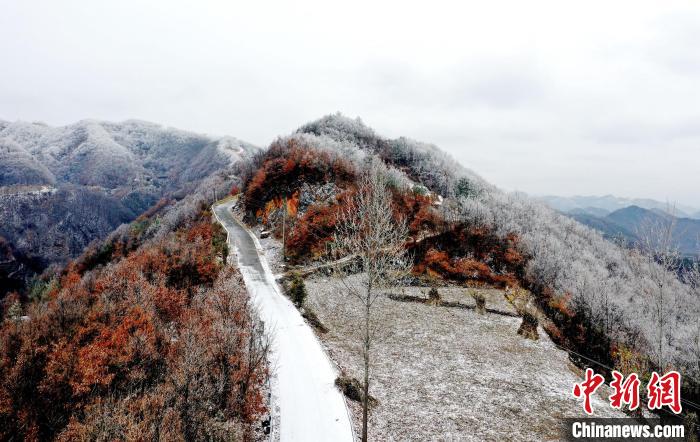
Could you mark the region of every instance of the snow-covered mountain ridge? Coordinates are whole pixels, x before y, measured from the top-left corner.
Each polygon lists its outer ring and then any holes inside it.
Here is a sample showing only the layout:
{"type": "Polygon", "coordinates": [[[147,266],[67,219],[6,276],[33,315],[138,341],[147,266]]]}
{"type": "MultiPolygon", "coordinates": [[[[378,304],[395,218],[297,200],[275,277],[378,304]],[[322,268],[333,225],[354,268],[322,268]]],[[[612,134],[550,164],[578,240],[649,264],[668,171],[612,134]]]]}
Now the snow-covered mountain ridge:
{"type": "Polygon", "coordinates": [[[67,126],[52,127],[42,123],[0,121],[0,237],[10,244],[17,262],[7,272],[0,271],[0,280],[5,281],[6,273],[21,279],[3,284],[8,290],[22,286],[32,274],[54,263],[60,264],[77,255],[93,240],[103,238],[121,224],[133,220],[163,197],[178,199],[192,191],[201,180],[219,171],[225,170],[258,150],[255,146],[232,137],[213,137],[161,126],[157,124],[136,120],[117,123],[92,120],[84,120],[67,126]]]}

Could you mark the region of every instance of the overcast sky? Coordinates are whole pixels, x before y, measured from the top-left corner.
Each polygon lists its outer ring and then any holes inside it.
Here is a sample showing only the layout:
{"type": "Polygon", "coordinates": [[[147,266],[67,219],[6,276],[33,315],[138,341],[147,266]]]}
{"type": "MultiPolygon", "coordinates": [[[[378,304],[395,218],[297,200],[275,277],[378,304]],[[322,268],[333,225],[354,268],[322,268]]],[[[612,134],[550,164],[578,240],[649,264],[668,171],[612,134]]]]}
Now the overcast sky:
{"type": "Polygon", "coordinates": [[[609,194],[653,198],[700,206],[700,2],[694,1],[479,1],[317,1],[110,1],[0,0],[0,119],[38,121],[60,126],[86,118],[117,120],[137,118],[204,133],[234,136],[265,147],[277,135],[287,134],[305,122],[336,111],[361,118],[383,136],[404,136],[435,143],[499,187],[537,194],[609,194]]]}

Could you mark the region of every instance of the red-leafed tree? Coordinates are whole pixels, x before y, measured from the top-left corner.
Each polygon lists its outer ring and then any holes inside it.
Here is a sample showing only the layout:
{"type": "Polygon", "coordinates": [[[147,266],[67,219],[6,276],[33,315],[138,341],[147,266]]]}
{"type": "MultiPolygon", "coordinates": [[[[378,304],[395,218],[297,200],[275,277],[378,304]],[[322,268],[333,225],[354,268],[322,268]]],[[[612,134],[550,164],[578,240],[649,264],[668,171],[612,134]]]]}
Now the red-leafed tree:
{"type": "Polygon", "coordinates": [[[25,318],[5,318],[0,327],[0,439],[44,440],[49,439],[81,440],[154,439],[162,438],[187,440],[247,438],[252,424],[266,409],[262,388],[267,376],[267,342],[262,325],[253,316],[242,281],[236,270],[224,267],[221,254],[222,232],[212,225],[207,213],[202,213],[165,238],[125,249],[123,255],[108,254],[98,260],[91,258],[101,247],[90,250],[75,264],[69,265],[43,301],[25,306],[25,318]]]}

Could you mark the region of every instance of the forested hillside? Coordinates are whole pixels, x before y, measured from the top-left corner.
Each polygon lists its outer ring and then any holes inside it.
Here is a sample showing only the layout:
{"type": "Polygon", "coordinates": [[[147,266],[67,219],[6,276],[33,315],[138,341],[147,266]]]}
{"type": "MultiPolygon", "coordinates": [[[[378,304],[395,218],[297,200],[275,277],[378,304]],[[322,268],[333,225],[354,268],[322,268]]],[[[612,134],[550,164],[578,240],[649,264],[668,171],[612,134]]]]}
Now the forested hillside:
{"type": "Polygon", "coordinates": [[[544,326],[555,342],[601,364],[627,372],[636,371],[647,377],[651,370],[679,369],[684,375],[684,396],[697,399],[700,374],[700,296],[697,283],[681,280],[655,256],[624,249],[604,239],[601,234],[520,194],[510,194],[498,190],[433,146],[403,138],[391,139],[381,138],[360,121],[334,114],[301,127],[297,132],[274,142],[270,149],[239,165],[242,198],[249,222],[262,224],[281,237],[284,228],[286,252],[293,264],[325,259],[344,201],[355,192],[353,177],[369,158],[378,157],[386,164],[397,220],[406,220],[411,234],[407,245],[414,259],[413,276],[420,278],[441,278],[463,284],[527,289],[548,319],[544,326]]]}
{"type": "Polygon", "coordinates": [[[37,282],[27,303],[14,294],[2,301],[0,335],[0,440],[251,440],[261,429],[259,421],[267,410],[266,380],[268,375],[266,334],[249,303],[249,298],[237,269],[225,266],[227,251],[225,233],[209,212],[212,189],[223,193],[230,188],[229,182],[215,174],[176,204],[162,204],[119,229],[66,266],[59,274],[37,282]]]}
{"type": "Polygon", "coordinates": [[[178,199],[193,191],[202,179],[255,151],[253,146],[230,137],[216,138],[186,132],[140,121],[113,123],[86,120],[66,127],[50,127],[40,123],[4,122],[0,126],[0,236],[4,245],[0,266],[1,296],[9,290],[25,290],[32,277],[52,264],[64,265],[69,258],[76,257],[91,241],[103,238],[122,223],[130,222],[163,198],[178,199]]]}

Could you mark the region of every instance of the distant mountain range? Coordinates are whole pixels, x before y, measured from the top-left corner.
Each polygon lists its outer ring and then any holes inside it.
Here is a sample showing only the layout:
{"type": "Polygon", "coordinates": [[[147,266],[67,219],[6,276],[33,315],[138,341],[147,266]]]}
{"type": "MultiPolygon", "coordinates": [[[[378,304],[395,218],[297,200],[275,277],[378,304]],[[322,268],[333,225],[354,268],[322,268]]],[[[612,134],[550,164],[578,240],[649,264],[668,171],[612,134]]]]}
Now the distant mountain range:
{"type": "Polygon", "coordinates": [[[134,120],[117,123],[87,120],[63,127],[51,127],[41,123],[0,121],[0,299],[4,291],[21,287],[33,273],[38,273],[51,264],[61,264],[76,256],[93,240],[103,238],[121,224],[130,222],[162,198],[176,198],[187,193],[203,179],[254,153],[258,148],[231,137],[211,137],[134,120]]]}
{"type": "Polygon", "coordinates": [[[687,218],[700,219],[700,208],[675,203],[663,202],[657,200],[640,198],[629,198],[617,197],[612,195],[598,196],[574,196],[570,197],[554,196],[549,195],[536,198],[543,201],[551,207],[561,212],[569,214],[581,214],[583,213],[600,217],[621,209],[632,206],[636,206],[644,209],[670,212],[675,216],[681,218],[687,218]]]}
{"type": "Polygon", "coordinates": [[[603,197],[593,196],[582,196],[568,197],[548,196],[539,198],[551,207],[580,222],[601,232],[606,238],[617,241],[621,240],[630,246],[638,243],[642,234],[651,226],[666,225],[675,220],[674,231],[674,239],[680,252],[685,255],[700,255],[700,211],[688,206],[670,206],[664,203],[650,199],[635,199],[621,198],[608,195],[603,197]]]}

